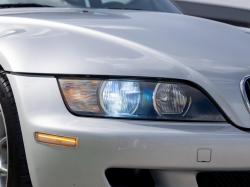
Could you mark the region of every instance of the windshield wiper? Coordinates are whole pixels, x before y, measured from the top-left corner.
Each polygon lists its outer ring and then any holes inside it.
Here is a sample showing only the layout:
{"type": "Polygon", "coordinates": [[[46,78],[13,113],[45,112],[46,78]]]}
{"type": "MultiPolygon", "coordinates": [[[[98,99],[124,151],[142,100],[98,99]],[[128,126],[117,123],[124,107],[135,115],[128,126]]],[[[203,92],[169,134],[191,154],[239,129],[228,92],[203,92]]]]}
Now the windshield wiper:
{"type": "Polygon", "coordinates": [[[32,3],[18,3],[16,4],[0,4],[0,8],[15,8],[30,7],[54,7],[52,6],[47,5],[32,3]]]}
{"type": "Polygon", "coordinates": [[[111,9],[124,10],[142,10],[143,12],[143,9],[137,9],[133,8],[135,9],[131,8],[113,8],[105,7],[105,9],[111,9]]]}

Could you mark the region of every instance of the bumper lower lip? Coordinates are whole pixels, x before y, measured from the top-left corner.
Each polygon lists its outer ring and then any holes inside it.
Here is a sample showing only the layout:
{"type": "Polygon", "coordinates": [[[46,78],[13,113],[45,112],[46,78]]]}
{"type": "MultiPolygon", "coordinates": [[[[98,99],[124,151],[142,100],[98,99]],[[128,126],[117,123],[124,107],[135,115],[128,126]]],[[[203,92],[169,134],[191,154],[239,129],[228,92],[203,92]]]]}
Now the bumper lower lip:
{"type": "Polygon", "coordinates": [[[109,185],[104,174],[105,170],[109,168],[134,168],[149,169],[159,180],[174,175],[178,176],[175,181],[182,177],[181,183],[186,180],[186,186],[193,187],[196,173],[200,171],[219,171],[224,170],[228,171],[245,170],[250,170],[250,134],[240,130],[227,123],[190,123],[168,122],[158,122],[134,120],[122,120],[76,117],[68,112],[61,97],[56,80],[52,77],[45,78],[8,75],[15,97],[22,129],[26,153],[33,186],[39,187],[46,186],[54,187],[63,186],[79,186],[108,187],[109,185]],[[37,144],[34,140],[33,133],[36,131],[78,137],[79,144],[78,149],[72,149],[41,144],[37,144]],[[197,153],[198,149],[212,149],[211,162],[197,162],[197,153]]]}

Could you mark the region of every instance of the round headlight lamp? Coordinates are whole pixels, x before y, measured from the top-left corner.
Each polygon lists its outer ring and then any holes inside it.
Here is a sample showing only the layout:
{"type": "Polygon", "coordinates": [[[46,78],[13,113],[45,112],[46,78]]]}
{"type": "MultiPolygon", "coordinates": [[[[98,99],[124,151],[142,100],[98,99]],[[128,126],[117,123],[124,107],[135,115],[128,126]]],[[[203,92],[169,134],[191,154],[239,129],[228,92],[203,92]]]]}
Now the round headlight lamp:
{"type": "Polygon", "coordinates": [[[136,110],[137,109],[140,102],[140,91],[139,84],[135,82],[112,81],[111,81],[104,81],[100,90],[100,103],[102,108],[107,114],[116,116],[125,115],[132,115],[136,110]]]}
{"type": "Polygon", "coordinates": [[[153,101],[154,107],[158,114],[161,115],[182,115],[186,113],[191,103],[191,98],[189,98],[185,92],[182,88],[182,87],[177,84],[158,83],[156,86],[153,96],[153,101]]]}

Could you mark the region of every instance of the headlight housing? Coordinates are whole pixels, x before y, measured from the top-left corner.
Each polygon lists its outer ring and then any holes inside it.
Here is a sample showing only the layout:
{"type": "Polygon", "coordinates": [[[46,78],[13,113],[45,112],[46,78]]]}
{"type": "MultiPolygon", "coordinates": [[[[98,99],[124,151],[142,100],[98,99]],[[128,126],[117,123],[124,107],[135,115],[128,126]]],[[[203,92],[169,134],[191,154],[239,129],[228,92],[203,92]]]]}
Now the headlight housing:
{"type": "Polygon", "coordinates": [[[88,116],[110,117],[121,118],[131,118],[165,120],[205,121],[225,121],[225,119],[209,99],[199,90],[187,84],[179,82],[157,81],[136,80],[122,79],[82,79],[60,78],[58,80],[63,97],[67,107],[73,113],[77,115],[88,116]]]}

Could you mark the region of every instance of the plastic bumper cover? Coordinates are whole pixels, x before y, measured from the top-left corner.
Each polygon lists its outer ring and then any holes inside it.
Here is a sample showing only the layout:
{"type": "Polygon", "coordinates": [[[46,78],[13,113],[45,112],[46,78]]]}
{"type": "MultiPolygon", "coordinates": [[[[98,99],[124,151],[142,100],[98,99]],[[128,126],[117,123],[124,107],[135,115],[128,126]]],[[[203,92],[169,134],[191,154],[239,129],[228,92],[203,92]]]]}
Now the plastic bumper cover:
{"type": "Polygon", "coordinates": [[[14,94],[20,118],[28,163],[33,186],[38,187],[48,186],[52,187],[65,186],[79,186],[108,187],[109,185],[104,174],[106,168],[141,168],[150,169],[154,177],[155,181],[158,185],[171,187],[186,186],[192,187],[197,186],[195,176],[198,171],[236,170],[250,170],[250,134],[237,129],[229,124],[225,123],[198,123],[162,122],[139,120],[123,120],[85,117],[78,117],[71,114],[66,108],[63,101],[58,87],[57,80],[53,77],[22,76],[14,75],[8,75],[14,94]],[[75,149],[35,143],[33,134],[35,131],[79,137],[79,147],[75,149]],[[199,149],[211,149],[212,153],[210,162],[197,162],[197,153],[199,149]]]}

